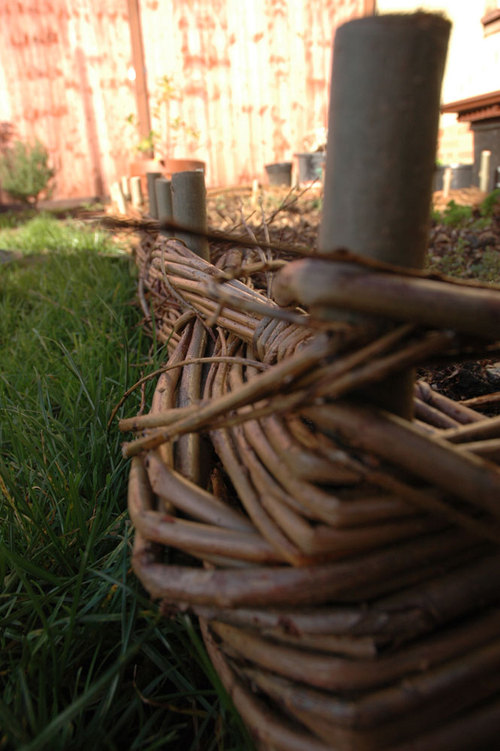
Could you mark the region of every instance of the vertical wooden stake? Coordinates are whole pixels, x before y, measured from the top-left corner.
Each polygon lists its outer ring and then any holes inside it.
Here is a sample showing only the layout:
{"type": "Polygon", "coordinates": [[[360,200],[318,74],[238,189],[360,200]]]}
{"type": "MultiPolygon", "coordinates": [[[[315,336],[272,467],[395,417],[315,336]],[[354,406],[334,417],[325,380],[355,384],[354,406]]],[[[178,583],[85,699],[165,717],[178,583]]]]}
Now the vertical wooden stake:
{"type": "Polygon", "coordinates": [[[207,239],[203,234],[207,232],[206,203],[206,194],[204,174],[202,170],[172,173],[172,202],[174,223],[184,228],[191,228],[200,234],[193,234],[188,231],[176,231],[175,234],[179,239],[183,240],[190,249],[206,260],[209,260],[209,247],[207,239]]]}
{"type": "Polygon", "coordinates": [[[112,183],[110,187],[110,193],[112,202],[115,206],[118,212],[119,213],[125,215],[127,212],[126,201],[123,192],[121,184],[118,180],[117,182],[112,183]]]}
{"type": "Polygon", "coordinates": [[[141,180],[140,176],[134,176],[130,178],[130,184],[131,202],[133,207],[137,209],[141,209],[143,205],[144,201],[142,191],[141,180]]]}
{"type": "Polygon", "coordinates": [[[448,167],[444,170],[443,181],[443,197],[448,197],[450,192],[452,179],[452,167],[448,167]]]}
{"type": "MultiPolygon", "coordinates": [[[[417,13],[367,17],[348,22],[339,28],[335,36],[323,213],[319,243],[320,253],[343,247],[361,254],[398,265],[422,268],[427,245],[439,115],[440,94],[450,28],[450,23],[439,15],[417,13]]],[[[411,413],[413,378],[408,374],[384,383],[368,398],[394,412],[409,417],[411,413]]],[[[330,311],[330,317],[339,317],[339,311],[330,311]]]]}
{"type": "Polygon", "coordinates": [[[480,169],[479,174],[480,186],[479,184],[480,189],[484,192],[488,192],[490,187],[490,172],[491,150],[483,150],[481,153],[480,169]]]}
{"type": "Polygon", "coordinates": [[[259,198],[260,192],[259,182],[257,179],[253,179],[252,183],[251,204],[252,208],[256,208],[258,205],[259,198]]]}
{"type": "Polygon", "coordinates": [[[126,176],[122,176],[120,180],[123,194],[126,200],[129,201],[131,197],[130,190],[129,178],[126,176]]]}
{"type": "MultiPolygon", "coordinates": [[[[171,180],[164,178],[158,178],[155,183],[158,214],[159,223],[172,223],[173,219],[172,194],[171,187],[171,180]]],[[[173,233],[171,229],[160,229],[160,234],[166,237],[171,237],[173,233]]]]}

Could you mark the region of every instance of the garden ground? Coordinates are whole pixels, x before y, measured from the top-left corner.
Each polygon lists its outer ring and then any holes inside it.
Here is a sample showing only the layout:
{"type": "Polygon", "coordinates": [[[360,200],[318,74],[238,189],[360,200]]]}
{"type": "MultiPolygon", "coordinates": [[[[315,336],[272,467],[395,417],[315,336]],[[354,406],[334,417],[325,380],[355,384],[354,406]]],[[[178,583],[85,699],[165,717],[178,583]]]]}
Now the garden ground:
{"type": "MultiPolygon", "coordinates": [[[[0,749],[83,749],[93,744],[96,749],[178,749],[234,751],[252,747],[209,662],[194,623],[186,616],[161,620],[130,570],[130,527],[126,510],[127,465],[121,457],[119,431],[106,428],[109,416],[125,390],[162,361],[163,348],[143,334],[139,309],[134,304],[136,280],[129,233],[117,232],[112,238],[94,223],[88,207],[79,208],[72,220],[39,213],[28,220],[20,213],[0,215],[0,442],[0,491],[3,512],[0,519],[0,687],[0,749]]],[[[458,195],[433,215],[428,254],[428,267],[437,271],[496,283],[500,275],[500,209],[495,193],[472,206],[463,204],[458,195]]],[[[312,247],[316,241],[321,207],[321,192],[266,191],[260,200],[244,190],[209,195],[209,223],[218,229],[239,231],[276,242],[312,247]]],[[[498,365],[491,360],[429,369],[424,374],[437,386],[458,398],[499,391],[498,365]]],[[[124,408],[132,415],[151,399],[151,386],[133,393],[124,408]]]]}

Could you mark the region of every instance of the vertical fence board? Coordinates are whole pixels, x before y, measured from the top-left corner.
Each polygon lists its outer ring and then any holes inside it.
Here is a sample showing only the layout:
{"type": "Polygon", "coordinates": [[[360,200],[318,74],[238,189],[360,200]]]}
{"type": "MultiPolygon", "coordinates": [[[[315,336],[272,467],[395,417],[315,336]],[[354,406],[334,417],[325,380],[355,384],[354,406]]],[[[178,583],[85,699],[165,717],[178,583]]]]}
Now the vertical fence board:
{"type": "MultiPolygon", "coordinates": [[[[295,152],[303,149],[302,139],[317,126],[326,126],[331,44],[336,25],[363,13],[366,0],[143,0],[139,3],[144,43],[146,70],[151,106],[156,80],[170,74],[177,84],[179,97],[172,102],[171,111],[202,133],[198,141],[180,131],[172,156],[201,158],[207,162],[207,183],[213,185],[245,183],[263,175],[266,162],[290,160],[295,152]]],[[[56,198],[107,194],[110,184],[126,173],[137,136],[125,119],[136,110],[134,86],[127,76],[132,60],[127,4],[122,0],[109,0],[104,4],[91,0],[19,0],[15,3],[3,3],[0,12],[0,119],[15,122],[20,138],[38,137],[49,147],[57,172],[56,198]]]]}

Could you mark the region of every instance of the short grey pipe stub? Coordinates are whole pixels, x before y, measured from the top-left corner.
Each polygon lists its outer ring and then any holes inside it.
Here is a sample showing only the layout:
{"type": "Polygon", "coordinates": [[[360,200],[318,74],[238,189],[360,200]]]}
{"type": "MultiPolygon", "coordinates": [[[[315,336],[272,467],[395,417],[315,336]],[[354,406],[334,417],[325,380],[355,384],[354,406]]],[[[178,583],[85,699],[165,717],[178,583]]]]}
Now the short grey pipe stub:
{"type": "Polygon", "coordinates": [[[147,172],[146,174],[148,194],[149,208],[149,214],[153,219],[158,219],[158,210],[156,194],[156,189],[155,185],[157,180],[162,177],[162,172],[147,172]]]}
{"type": "MultiPolygon", "coordinates": [[[[160,224],[171,224],[173,221],[173,209],[172,202],[171,179],[159,178],[155,182],[158,217],[160,224]]],[[[160,230],[160,234],[166,237],[171,237],[173,233],[171,229],[164,228],[160,230]]]]}
{"type": "Polygon", "coordinates": [[[209,248],[208,241],[205,235],[207,230],[206,203],[206,193],[204,173],[200,170],[172,173],[172,197],[173,217],[175,224],[183,228],[181,231],[175,230],[175,236],[184,241],[189,248],[205,260],[209,260],[209,248]],[[189,232],[189,228],[193,230],[195,234],[189,232]]]}

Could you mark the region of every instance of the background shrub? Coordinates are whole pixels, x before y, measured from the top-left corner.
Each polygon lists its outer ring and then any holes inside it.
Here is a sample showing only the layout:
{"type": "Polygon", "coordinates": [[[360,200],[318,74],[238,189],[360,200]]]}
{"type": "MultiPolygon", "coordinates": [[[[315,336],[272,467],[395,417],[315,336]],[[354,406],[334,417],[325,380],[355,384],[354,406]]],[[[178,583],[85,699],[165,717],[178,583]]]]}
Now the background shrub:
{"type": "Polygon", "coordinates": [[[2,187],[11,197],[29,205],[36,205],[42,192],[50,195],[50,183],[55,173],[54,169],[49,166],[49,155],[45,146],[37,139],[33,144],[17,140],[0,155],[0,180],[2,187]]]}

